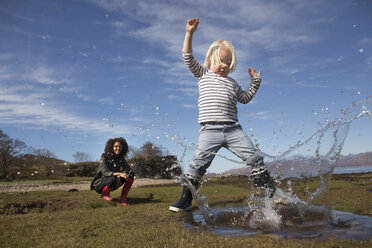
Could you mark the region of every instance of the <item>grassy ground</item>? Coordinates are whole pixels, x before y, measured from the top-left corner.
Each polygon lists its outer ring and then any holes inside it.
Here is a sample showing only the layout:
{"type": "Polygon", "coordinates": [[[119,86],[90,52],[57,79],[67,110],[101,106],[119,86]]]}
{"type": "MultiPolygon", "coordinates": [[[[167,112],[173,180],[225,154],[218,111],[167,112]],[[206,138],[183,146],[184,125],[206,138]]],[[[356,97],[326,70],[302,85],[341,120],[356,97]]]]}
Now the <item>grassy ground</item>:
{"type": "MultiPolygon", "coordinates": [[[[177,214],[169,211],[168,206],[178,200],[182,187],[169,186],[163,187],[133,188],[129,194],[129,206],[124,207],[114,202],[108,202],[101,199],[97,193],[91,191],[69,192],[62,191],[30,192],[26,194],[18,193],[0,193],[0,247],[168,247],[372,247],[372,241],[344,240],[331,240],[325,241],[285,239],[280,239],[267,235],[259,235],[252,237],[234,237],[216,236],[204,231],[199,232],[183,228],[180,222],[190,216],[186,214],[177,214]]],[[[358,180],[347,180],[340,178],[336,178],[331,182],[330,193],[330,203],[334,209],[372,216],[372,192],[367,190],[369,181],[362,183],[358,180]]],[[[212,207],[220,207],[228,205],[244,205],[249,188],[244,179],[238,179],[210,181],[202,190],[212,207]]],[[[298,184],[296,188],[298,192],[305,189],[309,190],[317,185],[316,179],[298,184]]],[[[118,199],[120,192],[114,191],[111,196],[118,199]]]]}

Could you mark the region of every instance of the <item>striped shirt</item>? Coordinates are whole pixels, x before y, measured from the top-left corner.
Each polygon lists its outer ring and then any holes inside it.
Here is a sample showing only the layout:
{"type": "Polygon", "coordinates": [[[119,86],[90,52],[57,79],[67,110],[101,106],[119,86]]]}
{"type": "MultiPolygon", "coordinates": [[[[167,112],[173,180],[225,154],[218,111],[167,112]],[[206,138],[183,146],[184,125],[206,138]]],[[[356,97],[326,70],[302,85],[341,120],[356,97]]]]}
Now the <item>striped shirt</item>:
{"type": "Polygon", "coordinates": [[[235,80],[230,77],[222,77],[209,70],[197,62],[191,53],[184,53],[183,56],[184,62],[193,74],[198,79],[199,101],[198,99],[199,114],[198,123],[211,122],[238,122],[237,113],[238,113],[237,106],[237,102],[245,104],[249,102],[257,92],[261,82],[261,77],[252,78],[252,81],[249,87],[246,91],[242,90],[240,85],[235,80]]]}

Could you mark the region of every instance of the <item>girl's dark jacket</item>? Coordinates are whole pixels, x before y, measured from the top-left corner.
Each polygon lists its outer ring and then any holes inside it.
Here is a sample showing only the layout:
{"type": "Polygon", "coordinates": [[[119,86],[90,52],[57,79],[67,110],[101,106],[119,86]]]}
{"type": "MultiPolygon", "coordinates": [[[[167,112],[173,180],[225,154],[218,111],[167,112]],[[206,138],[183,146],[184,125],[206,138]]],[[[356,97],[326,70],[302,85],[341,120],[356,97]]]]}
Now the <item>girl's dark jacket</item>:
{"type": "Polygon", "coordinates": [[[124,157],[124,156],[119,157],[113,156],[112,158],[108,158],[105,154],[102,154],[100,161],[99,167],[97,173],[94,178],[91,184],[91,190],[95,190],[96,188],[100,183],[103,177],[110,177],[115,172],[122,172],[129,173],[130,171],[130,167],[124,157]]]}

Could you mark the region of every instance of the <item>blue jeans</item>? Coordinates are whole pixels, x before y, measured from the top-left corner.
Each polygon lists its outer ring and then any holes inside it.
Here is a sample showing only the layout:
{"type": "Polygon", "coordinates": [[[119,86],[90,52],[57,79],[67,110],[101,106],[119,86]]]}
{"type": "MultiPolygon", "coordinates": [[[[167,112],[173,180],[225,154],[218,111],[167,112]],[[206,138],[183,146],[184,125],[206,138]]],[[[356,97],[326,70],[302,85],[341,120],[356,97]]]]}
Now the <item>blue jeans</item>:
{"type": "Polygon", "coordinates": [[[191,164],[188,171],[188,174],[198,180],[205,174],[216,154],[222,146],[229,150],[244,161],[248,165],[252,166],[252,170],[255,165],[259,165],[261,169],[266,170],[265,166],[263,164],[263,158],[258,155],[258,150],[256,149],[251,141],[243,130],[240,124],[235,123],[233,124],[205,124],[201,126],[198,140],[198,144],[191,164]]]}

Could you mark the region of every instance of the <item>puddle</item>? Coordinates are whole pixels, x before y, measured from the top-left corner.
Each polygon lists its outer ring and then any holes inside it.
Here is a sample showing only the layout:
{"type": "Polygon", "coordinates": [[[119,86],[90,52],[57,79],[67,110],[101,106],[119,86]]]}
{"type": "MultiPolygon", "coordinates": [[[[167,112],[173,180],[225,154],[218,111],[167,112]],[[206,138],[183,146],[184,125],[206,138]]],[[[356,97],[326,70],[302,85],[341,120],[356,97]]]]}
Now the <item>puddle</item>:
{"type": "Polygon", "coordinates": [[[278,214],[282,215],[280,226],[277,230],[270,223],[263,219],[261,223],[252,220],[252,213],[247,214],[247,208],[226,208],[214,209],[215,222],[212,224],[207,224],[201,212],[188,213],[184,221],[184,227],[189,228],[208,231],[216,235],[231,236],[253,236],[259,234],[267,234],[283,238],[312,239],[320,240],[337,239],[347,239],[368,240],[372,240],[372,217],[356,215],[348,212],[335,211],[331,211],[332,220],[328,223],[327,218],[328,214],[326,209],[321,207],[312,206],[301,210],[301,215],[298,209],[294,207],[282,208],[277,210],[278,214]],[[260,226],[256,229],[250,227],[252,224],[260,226]]]}

